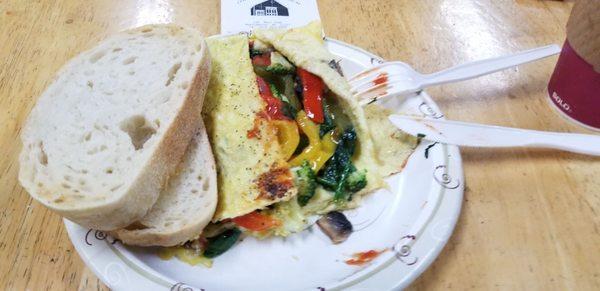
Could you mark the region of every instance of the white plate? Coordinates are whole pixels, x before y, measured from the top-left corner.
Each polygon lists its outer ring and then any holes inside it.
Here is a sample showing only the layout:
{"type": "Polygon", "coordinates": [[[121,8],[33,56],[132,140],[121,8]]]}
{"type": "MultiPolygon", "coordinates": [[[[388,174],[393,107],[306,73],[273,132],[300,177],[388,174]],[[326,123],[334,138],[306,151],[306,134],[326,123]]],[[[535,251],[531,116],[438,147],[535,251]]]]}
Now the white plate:
{"type": "MultiPolygon", "coordinates": [[[[418,277],[432,262],[440,252],[451,234],[459,215],[462,202],[464,181],[461,158],[457,147],[423,141],[410,158],[403,172],[387,180],[392,191],[380,190],[367,197],[360,208],[346,212],[356,230],[345,243],[334,245],[315,225],[301,233],[285,239],[277,238],[260,241],[252,238],[247,238],[216,259],[212,268],[200,266],[192,267],[175,259],[167,261],[160,260],[151,249],[132,248],[124,246],[102,232],[83,228],[65,219],[65,224],[72,242],[84,261],[102,281],[114,290],[339,290],[393,290],[405,287],[418,277]],[[366,266],[351,266],[344,263],[354,253],[374,249],[389,249],[366,266]]],[[[326,43],[330,51],[341,59],[341,65],[346,76],[352,75],[383,60],[361,49],[329,38],[326,43]]],[[[422,92],[402,102],[396,99],[386,101],[384,105],[400,112],[424,115],[429,118],[444,118],[426,93],[422,92]]]]}

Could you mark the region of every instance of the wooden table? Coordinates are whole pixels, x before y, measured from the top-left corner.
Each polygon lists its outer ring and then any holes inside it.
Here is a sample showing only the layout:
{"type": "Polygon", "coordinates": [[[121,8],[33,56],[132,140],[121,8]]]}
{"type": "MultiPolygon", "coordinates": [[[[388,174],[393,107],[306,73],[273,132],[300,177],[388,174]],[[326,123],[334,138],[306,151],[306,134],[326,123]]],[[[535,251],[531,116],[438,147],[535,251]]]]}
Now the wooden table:
{"type": "MultiPolygon", "coordinates": [[[[527,149],[490,150],[464,149],[462,153],[467,184],[462,213],[451,240],[437,260],[410,288],[415,290],[468,289],[526,289],[531,290],[600,289],[600,159],[562,152],[527,149]]],[[[196,27],[207,35],[219,33],[219,0],[100,1],[34,1],[10,0],[0,2],[0,191],[0,290],[77,289],[102,289],[106,288],[85,266],[71,245],[60,218],[34,202],[17,183],[19,142],[18,137],[21,126],[36,99],[62,64],[68,59],[105,36],[123,29],[153,22],[173,22],[196,27]]],[[[422,72],[431,72],[464,62],[505,54],[552,43],[562,44],[571,4],[558,1],[431,0],[413,1],[344,1],[329,0],[318,2],[326,35],[364,48],[391,60],[403,60],[422,72]]],[[[430,89],[430,93],[450,119],[535,129],[571,132],[587,132],[559,117],[548,104],[545,89],[556,60],[552,58],[473,80],[430,89]]]]}

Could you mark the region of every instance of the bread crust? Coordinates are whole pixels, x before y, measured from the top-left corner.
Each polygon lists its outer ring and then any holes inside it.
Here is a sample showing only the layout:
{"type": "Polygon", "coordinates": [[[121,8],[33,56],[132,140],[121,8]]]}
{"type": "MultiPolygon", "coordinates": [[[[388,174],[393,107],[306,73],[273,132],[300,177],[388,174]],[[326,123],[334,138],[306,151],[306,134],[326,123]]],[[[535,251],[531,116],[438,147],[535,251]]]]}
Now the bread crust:
{"type": "MultiPolygon", "coordinates": [[[[210,221],[216,209],[217,203],[217,175],[215,162],[204,124],[203,122],[183,159],[192,159],[195,163],[198,158],[189,155],[201,155],[201,165],[195,165],[200,167],[199,172],[193,172],[197,175],[202,176],[204,185],[199,191],[203,193],[177,193],[177,195],[197,195],[191,198],[206,202],[201,208],[189,213],[180,213],[180,221],[172,222],[180,226],[176,227],[162,227],[158,225],[147,224],[143,219],[137,226],[110,232],[111,235],[119,239],[124,243],[129,245],[144,246],[161,246],[166,247],[180,245],[190,240],[197,238],[205,227],[210,221]],[[192,153],[190,148],[195,145],[197,148],[196,152],[192,153]]],[[[174,205],[168,205],[166,211],[175,212],[182,210],[174,205]]],[[[183,175],[190,170],[180,166],[179,172],[174,175],[183,175]]],[[[152,208],[148,213],[164,211],[164,205],[161,205],[161,209],[152,208]]],[[[165,190],[160,195],[173,195],[172,191],[165,190]]],[[[158,213],[157,216],[164,218],[166,215],[158,213]]],[[[170,185],[166,187],[176,187],[182,185],[170,185]]],[[[184,160],[181,164],[185,164],[184,160]]]]}
{"type": "MultiPolygon", "coordinates": [[[[26,166],[27,161],[25,148],[21,151],[19,181],[33,198],[52,210],[85,227],[108,231],[122,228],[143,217],[157,200],[160,190],[179,163],[190,140],[201,124],[201,109],[210,74],[210,61],[204,41],[199,32],[194,32],[202,41],[200,65],[196,69],[195,76],[180,107],[173,120],[166,129],[151,155],[129,184],[123,195],[114,200],[103,203],[97,203],[81,207],[75,203],[55,203],[44,198],[58,191],[65,191],[65,189],[39,187],[26,178],[31,176],[30,168],[26,166]]],[[[174,36],[185,31],[196,31],[174,25],[148,25],[122,32],[122,34],[139,34],[152,29],[168,29],[170,35],[174,36]]],[[[57,78],[67,70],[72,63],[68,63],[58,74],[57,78]]],[[[81,54],[90,54],[94,49],[81,54]]],[[[27,141],[22,136],[23,144],[27,141]]]]}

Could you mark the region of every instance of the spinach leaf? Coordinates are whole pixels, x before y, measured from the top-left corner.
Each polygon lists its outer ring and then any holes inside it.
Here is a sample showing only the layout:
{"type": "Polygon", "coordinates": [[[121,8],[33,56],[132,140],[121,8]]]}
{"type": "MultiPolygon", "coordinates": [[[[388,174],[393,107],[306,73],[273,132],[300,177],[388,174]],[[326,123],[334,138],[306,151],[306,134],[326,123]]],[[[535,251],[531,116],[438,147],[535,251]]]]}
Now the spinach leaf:
{"type": "Polygon", "coordinates": [[[329,107],[325,102],[323,99],[324,122],[320,124],[319,129],[319,133],[320,137],[322,137],[330,131],[334,129],[335,127],[332,114],[329,110],[329,107]]]}
{"type": "Polygon", "coordinates": [[[203,257],[212,258],[216,257],[222,254],[233,246],[240,236],[241,232],[238,228],[233,228],[223,232],[216,236],[208,239],[208,244],[203,254],[205,256],[203,257]]]}
{"type": "MultiPolygon", "coordinates": [[[[347,181],[349,176],[357,170],[352,163],[351,158],[355,151],[357,135],[355,131],[352,127],[348,127],[343,133],[337,146],[333,156],[325,165],[325,166],[319,173],[317,180],[326,190],[335,191],[334,197],[334,201],[341,203],[349,201],[354,190],[361,190],[353,184],[357,183],[353,180],[352,185],[348,185],[347,181]]],[[[360,183],[366,184],[366,180],[360,183]]]]}

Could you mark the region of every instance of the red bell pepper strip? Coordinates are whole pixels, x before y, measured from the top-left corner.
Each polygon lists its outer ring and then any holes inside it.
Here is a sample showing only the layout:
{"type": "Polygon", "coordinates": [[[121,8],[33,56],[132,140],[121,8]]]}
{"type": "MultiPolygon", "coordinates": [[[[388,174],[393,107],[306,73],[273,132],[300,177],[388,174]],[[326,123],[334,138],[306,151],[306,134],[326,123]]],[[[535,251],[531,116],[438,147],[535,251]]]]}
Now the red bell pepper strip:
{"type": "Polygon", "coordinates": [[[324,123],[324,117],[322,100],[323,98],[324,84],[321,78],[303,69],[297,68],[297,73],[302,83],[303,93],[303,103],[304,109],[307,115],[310,119],[316,123],[324,123]]]}
{"type": "Polygon", "coordinates": [[[278,120],[290,120],[287,116],[284,115],[282,109],[284,105],[281,100],[273,96],[272,92],[267,82],[262,78],[257,76],[257,82],[258,88],[260,95],[267,104],[267,114],[270,118],[278,120]]]}
{"type": "Polygon", "coordinates": [[[272,53],[268,52],[266,52],[260,55],[256,55],[252,57],[252,64],[256,66],[262,66],[266,67],[270,65],[271,65],[270,54],[272,53]]]}
{"type": "Polygon", "coordinates": [[[256,211],[234,218],[231,220],[237,225],[252,231],[261,231],[276,227],[282,224],[280,221],[270,216],[262,214],[256,211]]]}

